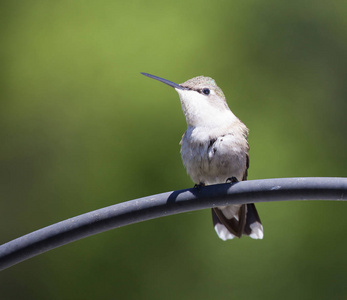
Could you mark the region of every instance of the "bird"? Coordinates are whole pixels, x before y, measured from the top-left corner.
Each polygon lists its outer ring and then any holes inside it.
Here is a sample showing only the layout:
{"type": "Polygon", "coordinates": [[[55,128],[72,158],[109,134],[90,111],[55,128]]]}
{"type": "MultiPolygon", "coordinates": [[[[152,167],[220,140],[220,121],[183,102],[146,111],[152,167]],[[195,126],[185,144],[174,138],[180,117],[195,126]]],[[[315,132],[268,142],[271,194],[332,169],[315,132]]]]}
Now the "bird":
{"type": "MultiPolygon", "coordinates": [[[[197,188],[204,186],[229,182],[235,182],[247,180],[249,164],[249,152],[248,135],[249,131],[245,124],[233,114],[228,105],[224,93],[212,77],[198,76],[178,84],[160,77],[146,73],[141,74],[166,84],[175,89],[179,96],[182,109],[186,119],[187,128],[180,142],[182,160],[188,174],[197,188]]],[[[236,204],[212,208],[212,218],[214,228],[219,238],[225,241],[230,239],[239,238],[243,235],[256,239],[263,239],[263,227],[254,203],[248,204],[236,204]]]]}

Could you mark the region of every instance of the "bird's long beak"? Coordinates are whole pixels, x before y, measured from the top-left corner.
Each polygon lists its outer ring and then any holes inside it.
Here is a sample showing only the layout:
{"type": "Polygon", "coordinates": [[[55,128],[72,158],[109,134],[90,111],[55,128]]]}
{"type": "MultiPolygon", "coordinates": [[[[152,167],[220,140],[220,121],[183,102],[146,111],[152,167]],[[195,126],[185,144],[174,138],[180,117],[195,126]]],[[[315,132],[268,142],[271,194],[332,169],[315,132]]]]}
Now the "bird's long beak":
{"type": "Polygon", "coordinates": [[[184,90],[188,90],[188,88],[183,87],[178,84],[175,83],[170,81],[153,75],[146,73],[140,73],[143,75],[153,79],[157,80],[166,84],[176,89],[184,90]]]}

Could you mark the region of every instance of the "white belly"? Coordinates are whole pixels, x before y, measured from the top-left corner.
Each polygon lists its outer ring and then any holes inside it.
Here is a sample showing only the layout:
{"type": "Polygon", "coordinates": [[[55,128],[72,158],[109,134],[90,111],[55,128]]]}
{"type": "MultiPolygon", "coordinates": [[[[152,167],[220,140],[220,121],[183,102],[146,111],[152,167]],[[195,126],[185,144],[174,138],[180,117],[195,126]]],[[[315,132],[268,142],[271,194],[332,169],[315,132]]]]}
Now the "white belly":
{"type": "Polygon", "coordinates": [[[206,185],[220,183],[225,183],[228,178],[235,177],[240,181],[241,181],[247,168],[247,163],[248,145],[245,137],[236,135],[231,132],[228,134],[214,138],[210,138],[206,133],[201,134],[195,129],[187,130],[181,142],[181,151],[182,159],[187,171],[194,183],[198,184],[203,183],[206,185]]]}

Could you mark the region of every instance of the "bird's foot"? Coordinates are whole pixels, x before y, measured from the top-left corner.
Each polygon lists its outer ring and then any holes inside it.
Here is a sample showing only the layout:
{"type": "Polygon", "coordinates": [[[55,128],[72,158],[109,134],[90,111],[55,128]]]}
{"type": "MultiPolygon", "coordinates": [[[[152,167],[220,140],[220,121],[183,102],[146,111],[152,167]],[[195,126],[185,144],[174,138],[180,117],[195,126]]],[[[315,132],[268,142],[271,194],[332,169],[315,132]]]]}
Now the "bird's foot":
{"type": "Polygon", "coordinates": [[[233,176],[234,177],[227,178],[226,183],[235,183],[239,182],[237,178],[233,176]]]}
{"type": "Polygon", "coordinates": [[[202,182],[198,183],[200,184],[196,184],[195,183],[194,188],[199,189],[202,187],[203,187],[206,185],[202,182]]]}

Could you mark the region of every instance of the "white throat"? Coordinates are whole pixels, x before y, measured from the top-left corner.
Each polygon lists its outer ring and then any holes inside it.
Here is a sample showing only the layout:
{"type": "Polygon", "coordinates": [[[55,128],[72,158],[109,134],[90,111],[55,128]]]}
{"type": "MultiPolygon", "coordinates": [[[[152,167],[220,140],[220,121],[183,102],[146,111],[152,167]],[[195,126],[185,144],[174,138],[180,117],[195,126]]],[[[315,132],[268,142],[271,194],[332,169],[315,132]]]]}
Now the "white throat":
{"type": "Polygon", "coordinates": [[[218,98],[215,94],[213,101],[209,101],[207,97],[195,91],[187,90],[182,90],[176,89],[179,95],[181,102],[182,109],[186,118],[187,123],[188,127],[210,127],[208,128],[224,127],[233,124],[237,119],[236,117],[230,110],[223,99],[218,98]]]}

